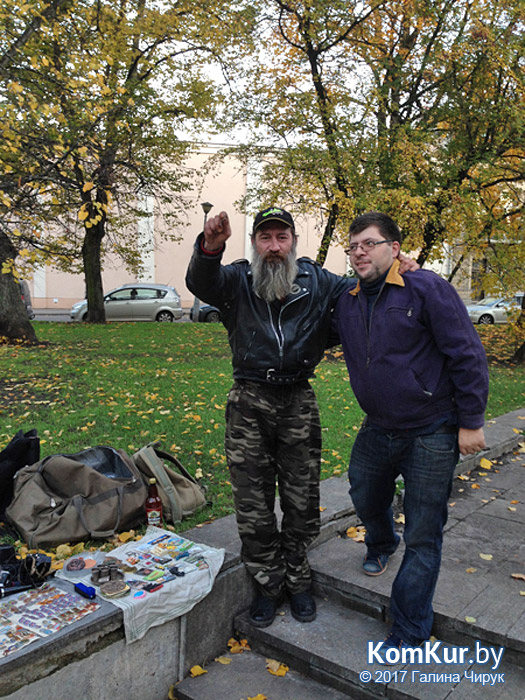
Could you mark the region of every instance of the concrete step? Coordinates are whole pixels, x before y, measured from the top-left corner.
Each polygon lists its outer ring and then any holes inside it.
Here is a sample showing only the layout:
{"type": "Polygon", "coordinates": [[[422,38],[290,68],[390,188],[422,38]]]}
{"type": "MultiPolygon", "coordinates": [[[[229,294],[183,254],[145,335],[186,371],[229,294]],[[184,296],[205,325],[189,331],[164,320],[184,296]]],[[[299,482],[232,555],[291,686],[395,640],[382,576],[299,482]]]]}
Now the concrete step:
{"type": "MultiPolygon", "coordinates": [[[[493,668],[494,662],[485,662],[485,652],[480,652],[477,659],[474,645],[461,656],[457,648],[443,639],[436,652],[442,663],[437,663],[429,656],[393,666],[388,666],[368,660],[369,642],[378,642],[384,638],[388,628],[385,622],[327,600],[318,600],[318,615],[315,621],[305,624],[294,621],[287,606],[270,627],[258,630],[250,625],[247,612],[240,615],[235,622],[239,635],[246,638],[256,652],[278,660],[326,687],[318,697],[323,699],[328,688],[334,689],[355,700],[368,700],[375,698],[398,700],[466,700],[482,696],[484,700],[521,700],[525,683],[525,669],[507,660],[504,652],[499,666],[493,668]],[[447,663],[448,659],[459,663],[447,663]]],[[[223,696],[216,695],[214,700],[220,700],[223,696]]],[[[300,694],[294,700],[304,700],[300,694]]]]}
{"type": "MultiPolygon", "coordinates": [[[[453,529],[445,538],[442,566],[434,598],[435,619],[433,633],[439,638],[455,644],[473,646],[476,640],[486,644],[506,647],[505,657],[521,664],[525,658],[525,611],[520,598],[517,583],[509,574],[514,570],[522,569],[518,562],[501,561],[485,566],[478,553],[487,550],[487,544],[473,545],[471,532],[468,539],[460,536],[452,537],[453,529]],[[478,568],[474,575],[465,571],[473,561],[478,568]]],[[[403,544],[391,558],[387,571],[381,576],[372,577],[362,574],[361,567],[366,545],[346,538],[336,537],[311,551],[309,557],[313,572],[315,593],[380,620],[387,620],[391,588],[403,555],[403,544]]],[[[518,553],[523,535],[523,524],[508,522],[506,532],[507,541],[498,543],[499,551],[515,546],[518,553]]],[[[479,532],[489,532],[490,523],[484,515],[470,516],[479,519],[479,532]]],[[[462,529],[462,524],[458,522],[458,529],[462,529]]]]}
{"type": "Polygon", "coordinates": [[[175,694],[178,700],[239,700],[261,696],[273,700],[348,700],[351,696],[326,686],[291,669],[287,671],[285,676],[276,676],[267,671],[267,658],[253,651],[245,651],[240,654],[223,654],[230,660],[231,664],[225,665],[218,662],[213,662],[206,666],[207,673],[194,678],[188,677],[175,687],[175,694]]]}

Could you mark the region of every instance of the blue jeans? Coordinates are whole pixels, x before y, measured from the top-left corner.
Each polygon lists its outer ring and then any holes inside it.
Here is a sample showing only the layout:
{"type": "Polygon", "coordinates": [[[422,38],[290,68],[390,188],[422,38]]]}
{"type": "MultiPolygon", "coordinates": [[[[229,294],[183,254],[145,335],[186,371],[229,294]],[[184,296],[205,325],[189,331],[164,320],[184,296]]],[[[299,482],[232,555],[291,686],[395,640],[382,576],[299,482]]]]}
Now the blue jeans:
{"type": "Polygon", "coordinates": [[[456,429],[449,426],[443,426],[434,433],[416,436],[413,431],[392,431],[365,425],[359,432],[352,450],[349,467],[350,493],[357,513],[366,528],[365,541],[370,553],[393,554],[399,542],[399,536],[395,533],[391,506],[395,490],[395,478],[401,474],[405,483],[404,505],[405,525],[404,529],[405,553],[392,587],[391,602],[392,631],[408,644],[417,644],[430,637],[433,620],[432,601],[440,567],[444,524],[448,515],[448,503],[454,471],[459,455],[456,429]]]}

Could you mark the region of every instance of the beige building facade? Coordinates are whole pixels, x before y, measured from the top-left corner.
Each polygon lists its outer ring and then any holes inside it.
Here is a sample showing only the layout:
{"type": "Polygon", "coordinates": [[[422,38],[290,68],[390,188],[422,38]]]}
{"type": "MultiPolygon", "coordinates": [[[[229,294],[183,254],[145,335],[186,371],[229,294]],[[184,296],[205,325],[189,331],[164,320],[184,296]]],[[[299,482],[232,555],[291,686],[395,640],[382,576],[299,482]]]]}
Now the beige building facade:
{"type": "MultiPolygon", "coordinates": [[[[241,258],[249,258],[251,246],[250,237],[253,215],[245,216],[234,205],[244,196],[248,185],[256,181],[257,173],[246,168],[235,158],[229,156],[223,162],[206,173],[201,187],[188,195],[188,206],[185,214],[186,220],[175,233],[181,238],[177,242],[163,239],[161,235],[162,217],[156,215],[153,197],[144,199],[144,206],[149,215],[137,223],[137,236],[145,244],[145,251],[142,256],[143,272],[139,279],[130,273],[119,259],[108,257],[104,260],[103,285],[105,293],[123,284],[142,281],[173,285],[180,294],[183,308],[189,309],[195,300],[185,285],[185,274],[196,237],[203,227],[204,215],[202,204],[207,202],[213,205],[209,217],[225,210],[229,215],[233,232],[224,256],[225,263],[241,258]]],[[[69,310],[73,304],[85,298],[85,285],[83,275],[60,272],[50,267],[35,270],[32,281],[28,279],[35,309],[52,309],[69,310]]],[[[315,259],[321,240],[320,221],[299,216],[295,218],[298,236],[298,255],[315,259]]],[[[188,159],[188,166],[203,173],[220,148],[219,144],[200,147],[188,159]]],[[[340,244],[332,244],[325,265],[326,269],[343,275],[347,270],[347,259],[340,244]]],[[[272,203],[288,209],[290,202],[283,201],[272,203]]]]}

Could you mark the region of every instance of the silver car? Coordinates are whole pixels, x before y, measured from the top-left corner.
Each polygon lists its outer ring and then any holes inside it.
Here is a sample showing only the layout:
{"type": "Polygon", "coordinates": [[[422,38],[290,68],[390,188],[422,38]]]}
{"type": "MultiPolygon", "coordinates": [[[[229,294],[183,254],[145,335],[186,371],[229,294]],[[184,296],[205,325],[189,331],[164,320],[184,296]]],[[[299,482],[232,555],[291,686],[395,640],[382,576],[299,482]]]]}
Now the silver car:
{"type": "Polygon", "coordinates": [[[513,314],[521,305],[521,295],[517,294],[513,299],[506,299],[499,297],[488,297],[474,304],[467,305],[467,311],[469,316],[473,323],[485,324],[504,323],[508,322],[513,314]]]}
{"type": "MultiPolygon", "coordinates": [[[[105,315],[107,321],[148,321],[171,322],[179,319],[183,316],[183,312],[179,295],[174,287],[160,284],[140,283],[127,284],[110,291],[104,298],[105,315]]],[[[87,317],[87,299],[73,305],[70,313],[72,321],[85,321],[87,317]]]]}

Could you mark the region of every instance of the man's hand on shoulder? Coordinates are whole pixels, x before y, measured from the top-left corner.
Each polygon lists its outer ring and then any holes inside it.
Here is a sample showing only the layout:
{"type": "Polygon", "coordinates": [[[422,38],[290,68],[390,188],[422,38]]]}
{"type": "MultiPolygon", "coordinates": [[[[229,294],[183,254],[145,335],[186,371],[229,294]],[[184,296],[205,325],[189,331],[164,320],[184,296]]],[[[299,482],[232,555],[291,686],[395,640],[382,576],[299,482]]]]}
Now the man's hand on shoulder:
{"type": "Polygon", "coordinates": [[[209,252],[217,252],[222,249],[226,241],[231,235],[231,228],[228,216],[226,212],[222,211],[219,214],[208,219],[204,228],[204,248],[209,252]]]}
{"type": "Polygon", "coordinates": [[[458,437],[459,447],[461,454],[465,456],[473,454],[485,448],[486,445],[483,428],[473,430],[460,427],[458,437]]]}
{"type": "Polygon", "coordinates": [[[420,265],[413,259],[400,253],[398,257],[400,262],[399,273],[404,274],[405,272],[414,271],[420,269],[420,265]]]}

